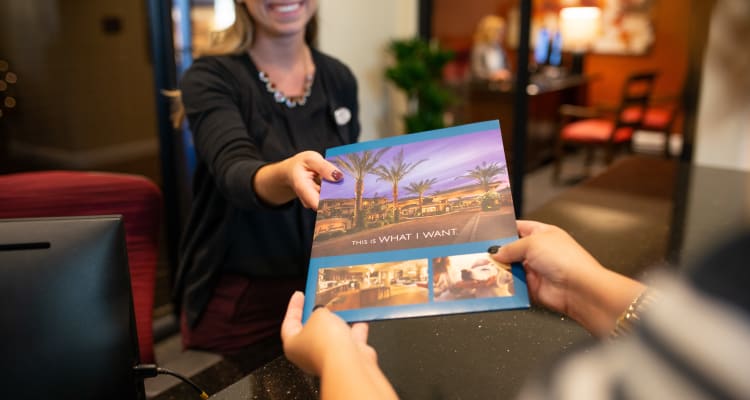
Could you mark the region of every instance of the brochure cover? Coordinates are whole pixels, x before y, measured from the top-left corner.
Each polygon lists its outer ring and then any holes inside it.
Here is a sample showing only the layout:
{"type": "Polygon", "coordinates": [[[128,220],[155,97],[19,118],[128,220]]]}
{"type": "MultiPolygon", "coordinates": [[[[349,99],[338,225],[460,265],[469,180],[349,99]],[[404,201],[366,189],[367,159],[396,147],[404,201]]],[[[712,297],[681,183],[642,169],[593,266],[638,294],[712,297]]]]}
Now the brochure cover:
{"type": "Polygon", "coordinates": [[[490,245],[501,245],[517,239],[514,211],[499,121],[488,121],[331,148],[326,151],[326,159],[337,165],[345,176],[339,183],[322,182],[306,290],[305,321],[316,305],[325,306],[349,322],[495,310],[525,308],[529,306],[525,275],[521,264],[501,265],[490,258],[487,250],[490,245]]]}

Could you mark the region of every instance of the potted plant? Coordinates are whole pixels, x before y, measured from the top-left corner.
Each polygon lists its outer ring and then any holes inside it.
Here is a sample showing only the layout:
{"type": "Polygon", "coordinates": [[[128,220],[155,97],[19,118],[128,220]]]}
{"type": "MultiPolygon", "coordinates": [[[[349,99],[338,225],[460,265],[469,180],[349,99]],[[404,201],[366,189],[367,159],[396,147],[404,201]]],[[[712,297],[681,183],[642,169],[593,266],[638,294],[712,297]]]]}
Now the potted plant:
{"type": "Polygon", "coordinates": [[[429,42],[420,38],[395,40],[390,43],[388,50],[394,59],[394,65],[386,69],[385,77],[406,93],[409,103],[409,109],[404,117],[406,131],[410,133],[441,128],[445,127],[444,114],[448,106],[452,104],[454,100],[453,93],[443,86],[442,79],[442,69],[454,56],[454,52],[443,48],[435,41],[429,42]]]}

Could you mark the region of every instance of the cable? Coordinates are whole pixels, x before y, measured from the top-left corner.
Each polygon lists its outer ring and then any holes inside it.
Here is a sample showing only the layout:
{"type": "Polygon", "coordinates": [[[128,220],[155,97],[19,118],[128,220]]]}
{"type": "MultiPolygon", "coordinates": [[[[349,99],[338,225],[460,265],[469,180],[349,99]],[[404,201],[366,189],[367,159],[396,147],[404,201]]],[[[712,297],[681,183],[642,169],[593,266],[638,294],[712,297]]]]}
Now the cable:
{"type": "Polygon", "coordinates": [[[174,371],[160,367],[154,364],[139,364],[133,367],[134,372],[139,376],[143,378],[151,378],[161,374],[170,375],[179,379],[188,384],[199,393],[200,397],[205,400],[209,398],[209,395],[190,379],[174,371]]]}

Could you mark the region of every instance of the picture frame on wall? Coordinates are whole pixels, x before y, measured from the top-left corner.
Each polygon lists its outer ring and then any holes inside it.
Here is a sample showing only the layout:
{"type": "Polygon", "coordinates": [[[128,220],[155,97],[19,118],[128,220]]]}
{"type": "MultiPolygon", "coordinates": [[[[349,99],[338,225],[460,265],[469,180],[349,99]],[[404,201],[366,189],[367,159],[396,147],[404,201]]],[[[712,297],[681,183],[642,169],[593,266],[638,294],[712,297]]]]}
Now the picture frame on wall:
{"type": "MultiPolygon", "coordinates": [[[[654,12],[656,0],[589,0],[580,2],[579,6],[592,7],[598,7],[600,11],[600,17],[598,33],[586,50],[591,54],[630,55],[643,55],[648,53],[655,43],[654,12]]],[[[537,38],[540,31],[557,32],[560,27],[559,15],[566,2],[559,1],[541,2],[535,3],[532,13],[531,30],[531,38],[537,38]]],[[[510,42],[513,46],[517,45],[517,39],[510,42]]],[[[563,36],[563,46],[568,47],[565,43],[563,36]]]]}

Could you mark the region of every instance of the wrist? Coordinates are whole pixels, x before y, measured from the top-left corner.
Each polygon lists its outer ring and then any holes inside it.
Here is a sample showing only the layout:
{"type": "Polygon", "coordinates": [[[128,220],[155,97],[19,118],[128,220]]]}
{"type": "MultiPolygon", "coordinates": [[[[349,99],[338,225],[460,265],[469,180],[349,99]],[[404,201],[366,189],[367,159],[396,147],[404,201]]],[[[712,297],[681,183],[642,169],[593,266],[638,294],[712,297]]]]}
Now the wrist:
{"type": "Polygon", "coordinates": [[[582,324],[586,327],[586,319],[591,316],[591,307],[598,303],[597,294],[599,286],[607,283],[607,270],[592,258],[593,264],[584,264],[583,271],[570,276],[566,286],[568,295],[566,301],[566,307],[565,314],[582,324]]]}
{"type": "Polygon", "coordinates": [[[279,162],[271,163],[265,165],[258,170],[253,179],[253,186],[255,191],[261,200],[272,206],[278,206],[286,203],[296,197],[295,193],[292,187],[290,174],[290,159],[286,159],[279,162]]]}
{"type": "Polygon", "coordinates": [[[290,157],[278,162],[273,165],[276,170],[274,174],[276,180],[281,186],[283,188],[294,196],[293,183],[293,177],[292,179],[294,163],[294,157],[290,157]]]}
{"type": "Polygon", "coordinates": [[[610,338],[617,338],[631,333],[635,327],[640,323],[642,313],[650,307],[654,302],[657,296],[653,289],[646,288],[638,295],[620,315],[616,320],[614,329],[610,333],[610,338]]]}
{"type": "Polygon", "coordinates": [[[614,328],[616,320],[629,304],[645,290],[646,286],[637,281],[600,266],[601,267],[582,275],[584,279],[571,288],[568,306],[568,315],[597,337],[604,337],[610,334],[614,328]]]}
{"type": "Polygon", "coordinates": [[[360,355],[357,346],[352,340],[336,340],[336,347],[324,352],[321,360],[320,377],[329,376],[335,376],[340,375],[342,369],[352,368],[355,366],[363,367],[369,361],[360,355]]]}

